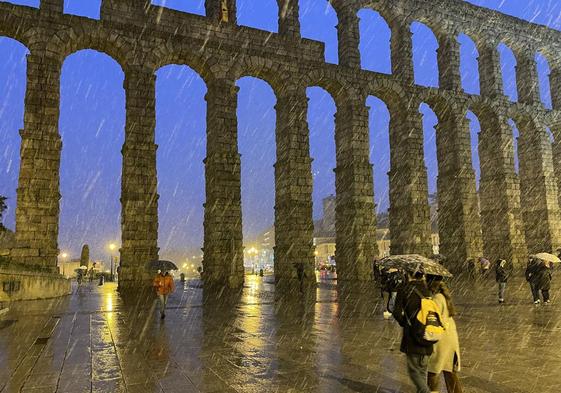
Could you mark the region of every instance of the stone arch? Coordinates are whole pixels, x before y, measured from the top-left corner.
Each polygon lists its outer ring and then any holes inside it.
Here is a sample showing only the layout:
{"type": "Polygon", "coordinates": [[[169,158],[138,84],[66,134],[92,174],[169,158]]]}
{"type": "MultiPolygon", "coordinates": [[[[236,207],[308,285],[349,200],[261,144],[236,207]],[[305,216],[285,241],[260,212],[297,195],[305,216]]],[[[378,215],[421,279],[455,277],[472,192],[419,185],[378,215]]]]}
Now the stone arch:
{"type": "MultiPolygon", "coordinates": [[[[373,166],[374,191],[376,211],[378,215],[382,214],[384,218],[389,213],[389,178],[388,174],[391,170],[390,159],[390,108],[388,104],[378,96],[369,94],[366,100],[366,104],[369,109],[369,123],[370,161],[373,166]]],[[[388,232],[384,236],[384,241],[379,250],[380,254],[386,256],[389,252],[388,232]]],[[[378,227],[385,230],[390,222],[378,222],[378,227]]]]}
{"type": "Polygon", "coordinates": [[[61,198],[60,203],[58,244],[68,251],[78,252],[82,244],[78,243],[87,240],[96,258],[100,257],[109,239],[117,239],[121,229],[120,212],[124,209],[120,201],[123,156],[120,147],[124,145],[127,113],[126,104],[126,95],[123,85],[125,74],[119,63],[106,53],[86,49],[82,49],[65,58],[61,68],[58,129],[61,140],[59,183],[61,198]],[[104,218],[97,213],[103,210],[110,212],[111,219],[104,218]],[[82,86],[82,81],[93,90],[90,95],[85,89],[76,88],[82,86]],[[106,225],[109,233],[101,233],[102,224],[106,225]],[[80,168],[79,177],[75,175],[76,168],[80,168]],[[96,154],[86,154],[92,150],[96,154]]]}
{"type": "Polygon", "coordinates": [[[429,25],[418,20],[414,20],[409,27],[412,34],[412,44],[414,80],[417,85],[439,87],[439,72],[437,52],[439,46],[436,31],[432,29],[429,25]]]}
{"type": "Polygon", "coordinates": [[[275,166],[282,147],[279,142],[278,133],[283,131],[278,119],[277,108],[278,97],[274,87],[265,79],[250,75],[243,75],[235,81],[239,90],[237,96],[237,140],[241,163],[241,188],[242,228],[244,244],[250,239],[254,239],[274,225],[275,217],[276,181],[280,179],[276,177],[275,166]],[[261,189],[262,193],[258,194],[250,192],[256,189],[261,189]]]}
{"type": "Polygon", "coordinates": [[[204,98],[208,89],[204,79],[196,70],[180,61],[176,63],[167,64],[157,69],[155,86],[156,104],[155,142],[158,146],[156,157],[158,184],[158,242],[160,254],[164,258],[174,249],[182,248],[201,249],[203,242],[203,232],[205,193],[205,175],[204,160],[206,155],[207,127],[207,103],[204,98]]]}
{"type": "Polygon", "coordinates": [[[361,60],[361,68],[367,70],[390,74],[392,73],[391,54],[391,30],[386,18],[379,12],[372,8],[362,8],[357,13],[359,20],[359,34],[360,38],[359,45],[359,49],[361,60]],[[373,62],[372,58],[383,59],[388,62],[382,64],[373,62]],[[372,48],[372,54],[368,49],[372,48]],[[380,51],[383,53],[378,53],[380,51]]]}
{"type": "Polygon", "coordinates": [[[469,34],[461,33],[456,37],[460,45],[460,74],[463,91],[469,94],[480,94],[479,59],[478,61],[479,53],[475,41],[469,34]]]}
{"type": "Polygon", "coordinates": [[[367,94],[378,98],[385,103],[391,115],[397,112],[399,107],[408,103],[409,99],[405,90],[402,85],[394,83],[390,81],[380,80],[376,79],[369,84],[366,89],[367,94]]]}
{"type": "Polygon", "coordinates": [[[107,29],[102,29],[99,24],[93,24],[94,27],[90,28],[84,23],[77,28],[71,27],[66,29],[60,30],[48,41],[46,49],[48,53],[55,54],[61,63],[70,55],[84,49],[92,49],[106,54],[115,60],[126,74],[130,65],[136,63],[136,60],[141,60],[135,58],[136,52],[131,44],[125,39],[116,35],[111,35],[107,29]]]}
{"type": "Polygon", "coordinates": [[[348,97],[356,97],[359,95],[363,95],[364,93],[357,90],[352,86],[338,73],[333,70],[321,69],[323,70],[313,70],[303,75],[300,84],[306,87],[311,87],[315,86],[320,87],[329,93],[338,108],[344,104],[348,97]]]}
{"type": "Polygon", "coordinates": [[[243,58],[235,62],[224,75],[224,76],[233,80],[237,80],[243,77],[249,76],[261,79],[271,86],[276,96],[287,86],[291,76],[289,71],[284,68],[280,63],[276,63],[269,59],[264,59],[258,56],[244,56],[243,58]]]}
{"type": "Polygon", "coordinates": [[[548,109],[552,109],[550,77],[551,72],[550,63],[547,56],[543,52],[537,51],[534,58],[536,63],[539,89],[539,93],[542,104],[548,109]]]}
{"type": "Polygon", "coordinates": [[[25,99],[27,84],[27,57],[30,49],[20,41],[10,37],[0,36],[0,46],[4,56],[0,62],[3,72],[0,76],[0,89],[2,93],[0,97],[0,108],[4,108],[0,121],[0,143],[3,151],[0,155],[0,184],[2,184],[2,195],[8,198],[8,208],[3,217],[7,228],[14,229],[16,218],[15,214],[17,199],[18,178],[21,159],[20,155],[21,141],[20,130],[24,128],[25,99]]]}
{"type": "Polygon", "coordinates": [[[503,82],[503,92],[510,100],[515,102],[518,101],[517,76],[516,65],[517,67],[517,61],[514,53],[512,49],[513,46],[508,45],[508,41],[501,41],[497,46],[496,50],[499,52],[501,73],[503,82]]]}
{"type": "Polygon", "coordinates": [[[216,78],[214,73],[219,72],[219,60],[207,54],[197,54],[182,47],[178,49],[169,41],[161,45],[156,45],[154,50],[146,59],[145,65],[156,72],[161,68],[170,65],[185,65],[197,73],[207,85],[216,78]]]}

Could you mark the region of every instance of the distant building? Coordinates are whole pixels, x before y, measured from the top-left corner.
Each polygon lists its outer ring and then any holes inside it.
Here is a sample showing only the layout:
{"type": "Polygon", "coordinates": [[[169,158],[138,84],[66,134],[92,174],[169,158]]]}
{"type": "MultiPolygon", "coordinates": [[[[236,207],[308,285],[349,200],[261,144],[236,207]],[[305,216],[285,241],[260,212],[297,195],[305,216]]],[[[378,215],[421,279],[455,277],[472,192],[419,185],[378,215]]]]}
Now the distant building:
{"type": "MultiPolygon", "coordinates": [[[[315,247],[315,255],[316,265],[324,265],[334,263],[336,244],[335,214],[336,196],[330,195],[322,200],[323,213],[322,218],[314,221],[314,226],[313,243],[315,247]]],[[[389,229],[389,219],[387,211],[377,215],[377,221],[376,240],[378,247],[380,257],[382,257],[390,255],[391,236],[389,229]]],[[[252,242],[259,251],[259,259],[263,259],[272,266],[274,263],[274,243],[275,235],[274,226],[259,236],[252,242]]],[[[435,194],[430,194],[429,199],[430,205],[432,234],[431,237],[433,253],[438,255],[439,251],[439,240],[437,220],[438,210],[438,202],[435,194]]]]}

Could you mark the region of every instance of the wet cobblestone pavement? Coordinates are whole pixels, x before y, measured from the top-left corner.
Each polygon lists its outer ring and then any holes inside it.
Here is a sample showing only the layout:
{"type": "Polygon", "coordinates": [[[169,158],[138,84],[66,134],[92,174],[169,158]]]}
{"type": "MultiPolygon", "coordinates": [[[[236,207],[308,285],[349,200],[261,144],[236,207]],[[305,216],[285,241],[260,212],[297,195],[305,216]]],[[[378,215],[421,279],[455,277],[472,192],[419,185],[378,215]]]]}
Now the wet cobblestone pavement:
{"type": "MultiPolygon", "coordinates": [[[[0,392],[7,392],[285,392],[414,392],[406,377],[404,356],[399,353],[400,329],[395,321],[382,319],[382,301],[345,297],[338,301],[336,288],[330,280],[321,281],[316,292],[308,294],[306,300],[282,301],[275,299],[274,286],[261,278],[249,275],[243,292],[239,297],[227,295],[217,300],[204,295],[197,279],[178,289],[168,305],[167,319],[160,321],[154,300],[121,299],[114,284],[81,288],[65,299],[14,303],[7,314],[0,317],[0,392]]],[[[457,318],[463,362],[461,376],[466,392],[492,392],[501,393],[524,392],[561,393],[561,296],[557,288],[561,283],[554,282],[553,305],[536,307],[531,303],[529,290],[523,280],[519,279],[509,285],[510,298],[505,305],[497,304],[494,283],[456,285],[454,293],[460,314],[457,318]]]]}

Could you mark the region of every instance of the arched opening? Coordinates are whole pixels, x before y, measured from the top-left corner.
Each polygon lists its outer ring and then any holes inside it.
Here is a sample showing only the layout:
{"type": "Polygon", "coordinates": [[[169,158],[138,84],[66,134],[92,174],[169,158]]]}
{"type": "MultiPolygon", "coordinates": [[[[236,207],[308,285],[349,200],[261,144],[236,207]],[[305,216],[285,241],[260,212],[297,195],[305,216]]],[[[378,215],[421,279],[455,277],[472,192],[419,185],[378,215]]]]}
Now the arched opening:
{"type": "Polygon", "coordinates": [[[379,251],[380,255],[389,255],[389,206],[390,202],[389,197],[389,178],[388,174],[391,168],[390,161],[390,142],[389,137],[390,113],[387,106],[384,101],[374,96],[369,96],[365,104],[370,108],[369,115],[370,141],[370,161],[373,166],[374,192],[377,218],[377,231],[381,236],[378,237],[379,243],[379,251]]]}
{"type": "Polygon", "coordinates": [[[30,6],[30,7],[39,8],[41,0],[3,0],[1,1],[17,5],[30,6]]]}
{"type": "Polygon", "coordinates": [[[479,54],[476,46],[473,40],[465,34],[459,34],[457,39],[460,45],[460,71],[462,87],[465,92],[469,94],[480,94],[480,86],[479,71],[478,58],[479,54]]]}
{"type": "Polygon", "coordinates": [[[7,197],[7,210],[4,214],[2,223],[8,228],[15,229],[15,213],[20,162],[20,151],[21,139],[18,131],[23,128],[25,91],[27,82],[26,75],[27,64],[26,57],[29,52],[27,48],[17,40],[0,36],[0,51],[3,55],[0,59],[0,91],[4,92],[0,96],[0,185],[1,183],[0,195],[7,197]]]}
{"type": "Polygon", "coordinates": [[[438,42],[432,30],[424,24],[416,21],[411,24],[413,51],[413,62],[415,83],[422,86],[438,87],[439,76],[439,72],[437,56],[438,42]]]}
{"type": "Polygon", "coordinates": [[[181,0],[151,0],[151,4],[156,6],[160,6],[171,9],[184,12],[205,16],[206,15],[205,6],[205,0],[193,0],[189,1],[181,0]]]}
{"type": "Polygon", "coordinates": [[[278,5],[276,0],[238,0],[236,5],[237,21],[238,25],[241,25],[272,32],[278,32],[278,18],[279,14],[278,9],[278,5]]]}
{"type": "Polygon", "coordinates": [[[361,57],[361,67],[366,70],[375,71],[381,73],[391,74],[391,30],[383,17],[376,11],[369,9],[361,9],[358,13],[359,20],[360,42],[359,46],[361,57]]]}
{"type": "Polygon", "coordinates": [[[316,264],[331,264],[334,260],[336,243],[335,222],[335,177],[334,168],[336,168],[335,123],[336,104],[331,95],[321,87],[308,87],[307,94],[309,101],[307,117],[310,135],[310,155],[312,159],[312,170],[313,186],[312,190],[314,233],[314,244],[316,248],[316,264]]]}
{"type": "Polygon", "coordinates": [[[516,78],[516,68],[517,62],[515,56],[513,52],[508,46],[503,43],[500,43],[497,48],[500,56],[501,70],[503,81],[503,85],[504,93],[511,101],[516,102],[518,99],[518,94],[516,78]]]}
{"type": "Polygon", "coordinates": [[[238,123],[238,146],[241,157],[241,186],[242,208],[242,225],[244,241],[244,263],[247,269],[264,269],[273,266],[273,238],[270,233],[274,225],[275,185],[275,174],[274,165],[276,161],[276,112],[275,108],[276,98],[274,91],[268,83],[255,77],[243,77],[236,82],[239,88],[237,113],[238,123]]]}
{"type": "Polygon", "coordinates": [[[158,146],[157,157],[159,224],[158,244],[161,258],[179,262],[180,271],[191,276],[201,262],[201,249],[203,245],[203,226],[205,194],[205,170],[203,161],[206,156],[206,103],[204,98],[207,89],[204,81],[197,73],[187,66],[181,65],[167,65],[156,71],[156,124],[155,139],[158,146]]]}
{"type": "Polygon", "coordinates": [[[80,0],[64,0],[64,13],[69,14],[100,20],[101,6],[102,0],[90,0],[86,1],[80,0]]]}
{"type": "MultiPolygon", "coordinates": [[[[89,244],[91,260],[108,259],[107,244],[120,238],[121,204],[120,206],[122,158],[120,152],[124,142],[125,112],[125,92],[123,88],[124,73],[118,63],[107,55],[93,50],[82,50],[67,57],[62,65],[59,128],[63,145],[61,157],[60,176],[61,208],[60,213],[59,248],[72,256],[79,256],[83,244],[89,244]]],[[[109,269],[108,263],[103,267],[109,269]]]]}
{"type": "Polygon", "coordinates": [[[480,179],[481,177],[480,162],[478,145],[479,143],[479,134],[481,131],[481,126],[478,118],[472,111],[468,110],[466,116],[470,124],[470,134],[471,148],[472,166],[474,170],[476,182],[476,189],[479,190],[480,179]]]}
{"type": "Polygon", "coordinates": [[[550,83],[550,72],[551,72],[548,60],[542,53],[538,52],[535,57],[539,82],[539,86],[540,96],[542,102],[547,109],[552,109],[552,103],[550,83]]]}
{"type": "Polygon", "coordinates": [[[514,165],[515,173],[519,175],[519,159],[518,146],[519,130],[516,124],[513,119],[508,119],[508,123],[512,129],[512,138],[514,157],[514,165]]]}
{"type": "Polygon", "coordinates": [[[325,43],[325,61],[334,64],[338,64],[338,41],[337,30],[338,18],[335,11],[329,2],[319,2],[316,0],[300,0],[300,15],[301,33],[302,37],[323,42],[325,43]]]}
{"type": "Polygon", "coordinates": [[[430,208],[431,229],[433,234],[438,232],[438,222],[437,212],[438,206],[437,189],[438,167],[436,136],[436,126],[438,123],[438,119],[435,113],[430,106],[423,102],[419,107],[419,111],[422,115],[423,133],[424,159],[427,172],[428,188],[428,197],[430,208]]]}

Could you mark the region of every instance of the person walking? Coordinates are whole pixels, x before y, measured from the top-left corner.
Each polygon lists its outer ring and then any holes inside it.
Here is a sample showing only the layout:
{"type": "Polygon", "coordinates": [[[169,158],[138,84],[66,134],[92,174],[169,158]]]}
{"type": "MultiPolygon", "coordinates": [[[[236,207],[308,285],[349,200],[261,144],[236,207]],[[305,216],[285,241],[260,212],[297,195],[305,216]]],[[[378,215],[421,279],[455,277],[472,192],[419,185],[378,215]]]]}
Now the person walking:
{"type": "Polygon", "coordinates": [[[382,284],[383,292],[387,292],[388,298],[386,305],[386,309],[383,313],[384,319],[389,319],[392,315],[394,309],[398,291],[404,281],[402,273],[396,268],[390,268],[382,272],[382,284]]]}
{"type": "Polygon", "coordinates": [[[540,291],[543,298],[543,304],[550,304],[550,291],[552,276],[550,265],[548,262],[539,260],[536,266],[534,276],[534,303],[539,305],[540,301],[540,291]]]}
{"type": "Polygon", "coordinates": [[[507,282],[511,275],[512,275],[513,267],[512,263],[507,261],[503,259],[499,259],[496,263],[495,269],[496,281],[498,283],[499,291],[498,295],[499,299],[498,300],[500,304],[504,303],[504,298],[506,287],[507,282]]]}
{"type": "Polygon", "coordinates": [[[420,343],[411,325],[411,321],[413,321],[421,307],[422,297],[430,297],[430,292],[425,282],[424,275],[421,271],[417,271],[409,275],[409,282],[405,283],[398,292],[393,313],[394,317],[403,329],[400,351],[406,354],[408,375],[415,386],[417,393],[431,393],[428,383],[428,369],[429,359],[433,351],[433,344],[420,343]]]}
{"type": "Polygon", "coordinates": [[[175,285],[172,276],[166,271],[165,273],[160,270],[154,279],[153,285],[156,291],[160,304],[160,309],[161,319],[165,319],[165,309],[168,299],[169,295],[175,291],[175,285]]]}
{"type": "Polygon", "coordinates": [[[444,377],[448,393],[462,393],[461,385],[457,373],[460,369],[460,355],[459,340],[454,319],[455,309],[449,289],[441,276],[429,276],[427,280],[429,288],[433,294],[432,298],[439,308],[445,329],[444,333],[437,343],[433,347],[433,352],[430,358],[428,368],[428,385],[433,392],[439,391],[441,373],[444,377]]]}
{"type": "Polygon", "coordinates": [[[540,261],[531,255],[528,261],[527,266],[525,272],[525,277],[530,286],[533,299],[535,305],[540,304],[539,283],[538,271],[540,267],[540,261]]]}

